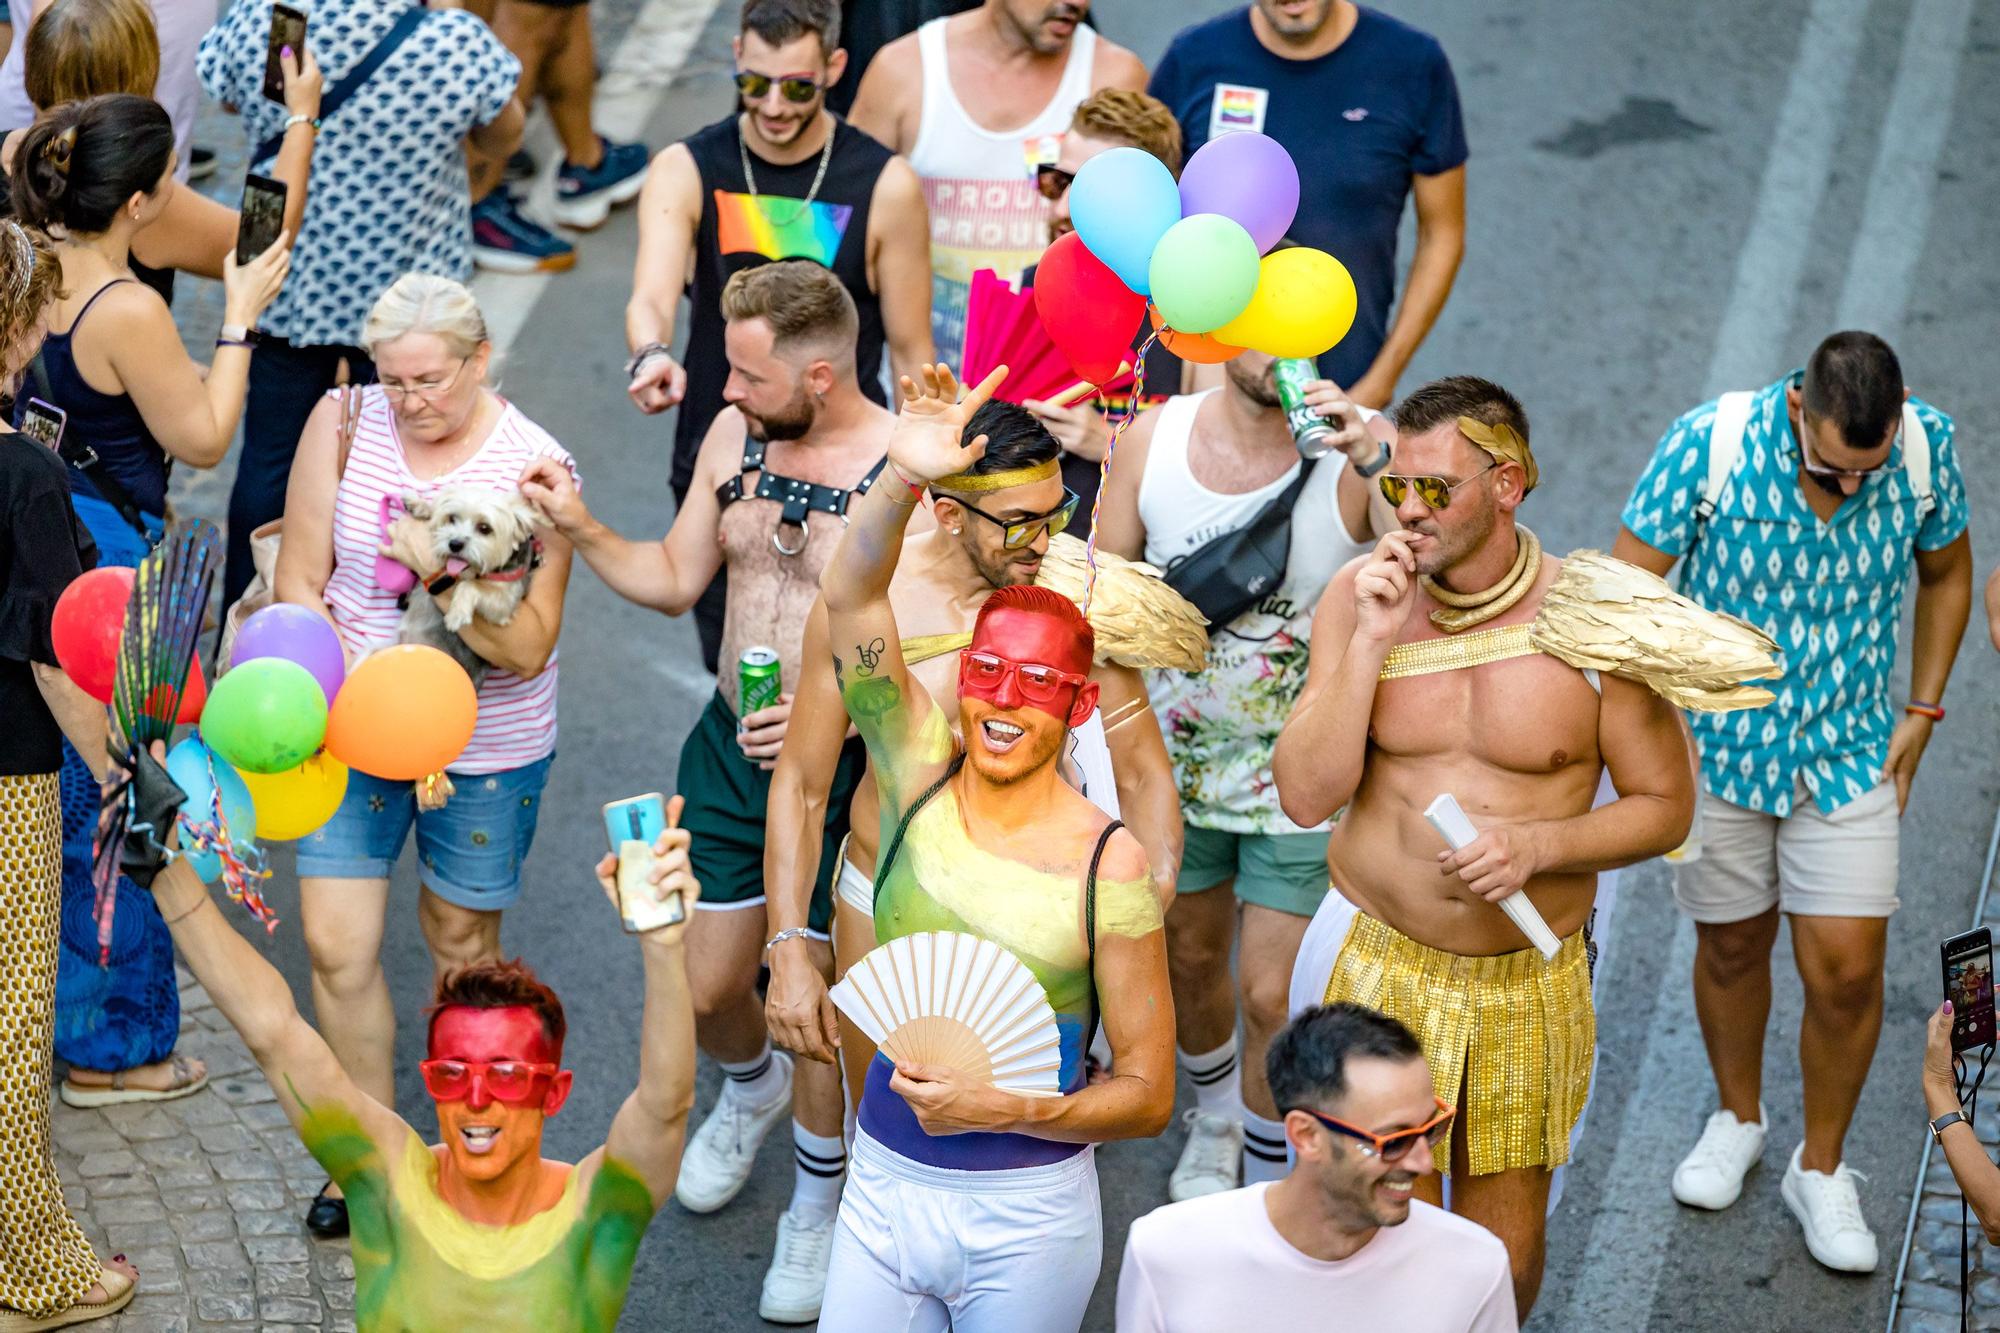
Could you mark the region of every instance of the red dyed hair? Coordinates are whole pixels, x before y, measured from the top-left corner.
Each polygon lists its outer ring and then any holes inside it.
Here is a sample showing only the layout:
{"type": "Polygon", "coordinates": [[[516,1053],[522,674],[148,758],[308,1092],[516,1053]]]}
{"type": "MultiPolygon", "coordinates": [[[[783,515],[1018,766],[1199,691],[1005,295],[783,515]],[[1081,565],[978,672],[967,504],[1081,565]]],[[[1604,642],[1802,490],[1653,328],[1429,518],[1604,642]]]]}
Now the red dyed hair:
{"type": "Polygon", "coordinates": [[[1048,616],[1060,621],[1081,648],[1087,665],[1094,657],[1094,631],[1075,603],[1058,591],[1036,585],[1014,585],[1000,588],[990,594],[976,615],[973,631],[975,641],[979,638],[988,614],[994,610],[1007,609],[1048,616]]]}
{"type": "Polygon", "coordinates": [[[439,1013],[450,1006],[483,1009],[523,1007],[534,1011],[540,1020],[545,1035],[560,1055],[566,1034],[566,1015],[558,997],[522,959],[484,961],[453,970],[439,979],[428,1014],[432,1028],[439,1013]]]}

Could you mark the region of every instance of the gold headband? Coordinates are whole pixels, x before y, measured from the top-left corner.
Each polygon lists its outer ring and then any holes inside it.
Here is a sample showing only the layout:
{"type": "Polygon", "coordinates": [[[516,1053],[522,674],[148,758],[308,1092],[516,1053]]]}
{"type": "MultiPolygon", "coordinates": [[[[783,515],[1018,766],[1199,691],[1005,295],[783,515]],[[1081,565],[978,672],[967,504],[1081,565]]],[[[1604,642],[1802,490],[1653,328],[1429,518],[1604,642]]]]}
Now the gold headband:
{"type": "Polygon", "coordinates": [[[1514,463],[1522,467],[1526,475],[1525,493],[1533,490],[1538,483],[1539,470],[1527,442],[1505,422],[1490,426],[1469,416],[1459,416],[1456,421],[1459,430],[1474,444],[1498,463],[1514,463]]]}
{"type": "Polygon", "coordinates": [[[1060,459],[1052,458],[1044,462],[1002,471],[980,474],[966,472],[939,479],[931,483],[934,489],[967,494],[976,494],[1002,490],[1045,480],[1060,475],[1060,459]]]}

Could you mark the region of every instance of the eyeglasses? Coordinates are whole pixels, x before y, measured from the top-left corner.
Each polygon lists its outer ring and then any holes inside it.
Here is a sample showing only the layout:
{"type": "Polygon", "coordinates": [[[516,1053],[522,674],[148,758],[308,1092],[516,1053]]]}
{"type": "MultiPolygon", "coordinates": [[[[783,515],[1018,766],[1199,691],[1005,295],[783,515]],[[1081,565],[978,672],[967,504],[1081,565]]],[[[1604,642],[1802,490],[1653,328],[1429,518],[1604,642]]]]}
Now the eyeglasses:
{"type": "Polygon", "coordinates": [[[1803,413],[1793,413],[1792,420],[1795,437],[1800,443],[1802,464],[1807,472],[1825,477],[1840,478],[1864,478],[1875,475],[1902,471],[1904,464],[1900,461],[1890,462],[1904,439],[1900,425],[1890,451],[1881,463],[1871,467],[1856,469],[1837,468],[1822,464],[1816,456],[1809,434],[1804,427],[1803,413]]]}
{"type": "Polygon", "coordinates": [[[1080,502],[1080,497],[1065,486],[1063,502],[1056,508],[1043,514],[1014,519],[1003,519],[987,514],[966,500],[957,501],[965,510],[1003,528],[1003,547],[1009,550],[1018,550],[1031,544],[1045,527],[1051,535],[1063,532],[1072,520],[1080,502]]]}
{"type": "Polygon", "coordinates": [[[1377,1157],[1385,1163],[1400,1161],[1420,1139],[1435,1147],[1448,1133],[1457,1111],[1452,1105],[1434,1094],[1434,1103],[1439,1113],[1425,1124],[1384,1135],[1364,1130],[1305,1107],[1293,1108],[1304,1111],[1327,1128],[1362,1142],[1358,1150],[1364,1156],[1377,1157]]]}
{"type": "Polygon", "coordinates": [[[992,693],[1001,689],[1009,675],[1014,676],[1021,696],[1030,703],[1053,704],[1064,687],[1082,687],[1089,679],[1085,675],[1063,671],[1045,664],[1023,663],[967,648],[961,651],[961,681],[982,693],[992,693]]]}
{"type": "Polygon", "coordinates": [[[419,1066],[427,1091],[437,1101],[459,1101],[471,1097],[476,1084],[482,1083],[493,1100],[511,1104],[522,1104],[533,1100],[538,1080],[552,1077],[560,1070],[557,1064],[519,1061],[466,1061],[446,1059],[427,1059],[419,1066]]]}
{"type": "Polygon", "coordinates": [[[1042,164],[1037,167],[1036,176],[1039,193],[1045,199],[1053,202],[1060,199],[1071,186],[1075,178],[1075,173],[1064,170],[1053,164],[1042,164]]]}
{"type": "Polygon", "coordinates": [[[1498,463],[1489,463],[1485,468],[1455,483],[1436,475],[1406,476],[1386,472],[1377,480],[1381,493],[1392,506],[1401,506],[1410,490],[1414,489],[1422,503],[1431,511],[1447,509],[1454,491],[1497,467],[1498,463]]]}
{"type": "Polygon", "coordinates": [[[734,79],[736,88],[743,97],[753,102],[761,101],[766,98],[775,82],[784,100],[796,104],[809,103],[820,94],[823,85],[818,79],[801,75],[776,77],[749,71],[738,71],[734,79]]]}
{"type": "Polygon", "coordinates": [[[433,402],[454,388],[469,363],[469,359],[460,361],[458,369],[448,380],[429,380],[407,385],[389,381],[380,381],[384,394],[393,402],[400,402],[413,395],[425,402],[433,402]]]}

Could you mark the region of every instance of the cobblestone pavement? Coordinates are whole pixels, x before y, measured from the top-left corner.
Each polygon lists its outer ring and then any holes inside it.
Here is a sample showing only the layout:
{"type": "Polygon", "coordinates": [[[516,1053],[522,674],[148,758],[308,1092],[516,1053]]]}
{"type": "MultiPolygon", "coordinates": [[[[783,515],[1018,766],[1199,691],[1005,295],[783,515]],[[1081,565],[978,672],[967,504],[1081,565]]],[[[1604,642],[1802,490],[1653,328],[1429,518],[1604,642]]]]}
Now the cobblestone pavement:
{"type": "Polygon", "coordinates": [[[207,1061],[212,1083],[199,1094],[169,1102],[77,1111],[56,1099],[52,1113],[58,1165],[67,1203],[102,1256],[123,1253],[141,1272],[138,1296],[125,1312],[95,1327],[141,1333],[188,1333],[192,1330],[262,1330],[266,1333],[353,1330],[353,1269],[346,1242],[315,1241],[303,1229],[303,1210],[326,1178],[299,1140],[246,1049],[200,986],[181,970],[181,1052],[207,1061]]]}

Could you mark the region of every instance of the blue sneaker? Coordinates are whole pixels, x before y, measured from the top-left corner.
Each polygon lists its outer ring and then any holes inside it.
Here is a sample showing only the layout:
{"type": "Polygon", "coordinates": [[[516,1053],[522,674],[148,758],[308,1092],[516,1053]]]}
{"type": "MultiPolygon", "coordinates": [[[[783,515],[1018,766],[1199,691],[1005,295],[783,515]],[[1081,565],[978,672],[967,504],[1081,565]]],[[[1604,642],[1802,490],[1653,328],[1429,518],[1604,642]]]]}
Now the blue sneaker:
{"type": "Polygon", "coordinates": [[[600,137],[604,156],[595,168],[583,169],[565,160],[556,179],[555,217],[563,226],[588,231],[603,224],[613,206],[630,202],[642,192],[651,154],[643,143],[613,143],[600,137]]]}
{"type": "Polygon", "coordinates": [[[496,189],[472,208],[473,254],[478,267],[504,273],[556,272],[571,269],[577,260],[573,246],[547,229],[524,217],[504,186],[496,189]]]}

